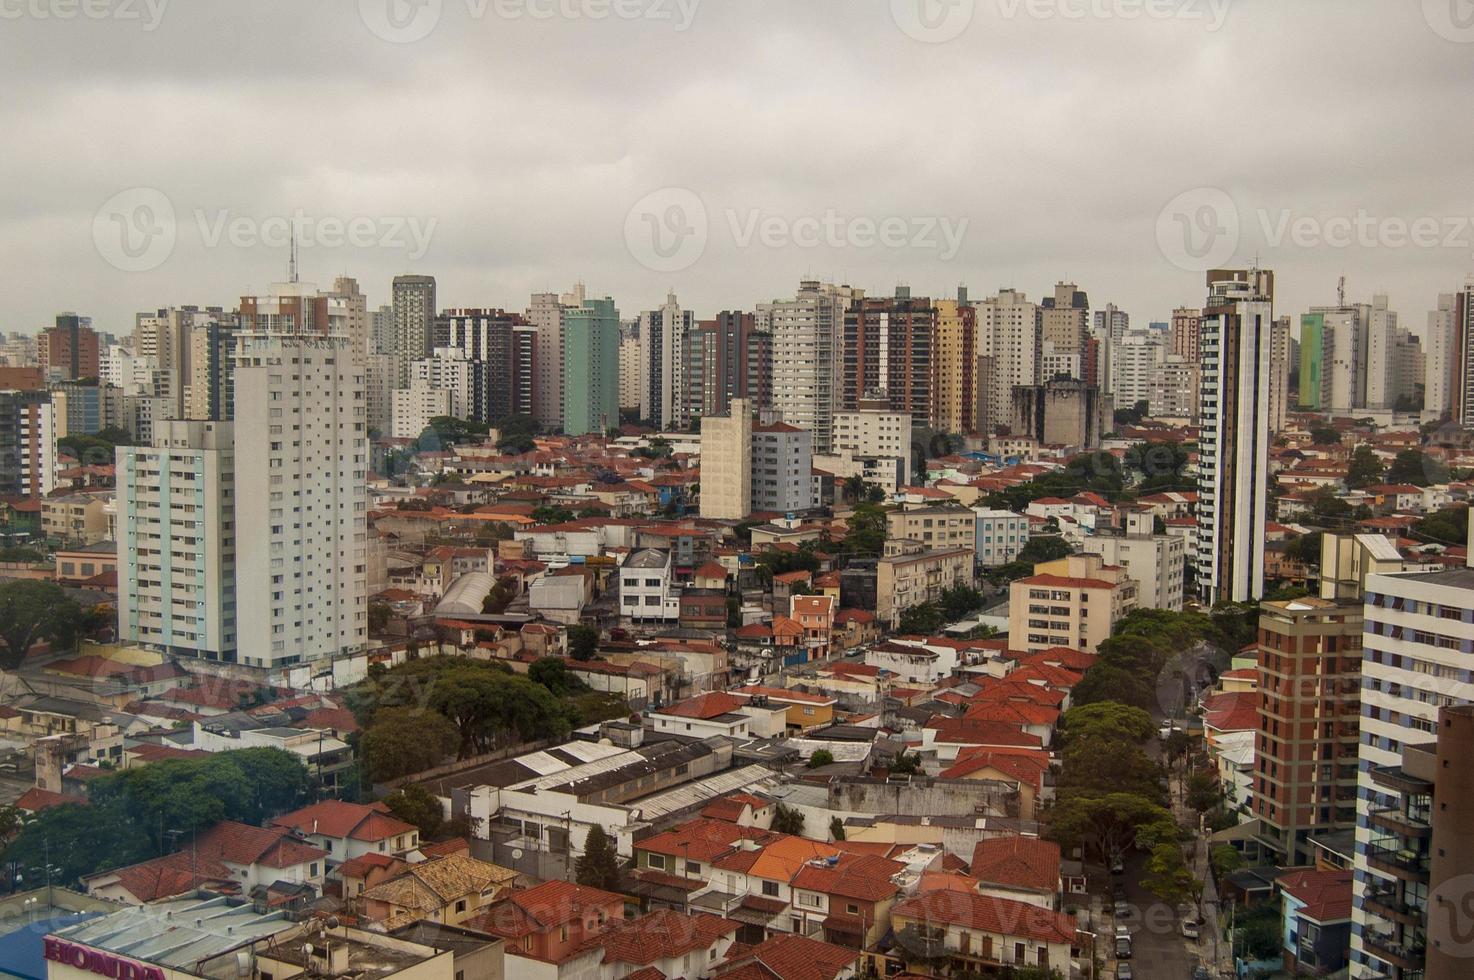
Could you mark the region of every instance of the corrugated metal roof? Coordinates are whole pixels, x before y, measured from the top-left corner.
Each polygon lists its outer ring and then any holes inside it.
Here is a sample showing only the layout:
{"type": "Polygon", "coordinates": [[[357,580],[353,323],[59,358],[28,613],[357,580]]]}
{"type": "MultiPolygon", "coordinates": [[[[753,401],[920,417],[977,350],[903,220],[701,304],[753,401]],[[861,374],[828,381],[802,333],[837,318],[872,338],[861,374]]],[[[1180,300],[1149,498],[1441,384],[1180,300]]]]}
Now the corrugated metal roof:
{"type": "Polygon", "coordinates": [[[719,796],[741,789],[766,791],[778,785],[778,776],[764,765],[751,765],[712,776],[644,799],[631,805],[644,820],[652,820],[704,804],[719,796]]]}

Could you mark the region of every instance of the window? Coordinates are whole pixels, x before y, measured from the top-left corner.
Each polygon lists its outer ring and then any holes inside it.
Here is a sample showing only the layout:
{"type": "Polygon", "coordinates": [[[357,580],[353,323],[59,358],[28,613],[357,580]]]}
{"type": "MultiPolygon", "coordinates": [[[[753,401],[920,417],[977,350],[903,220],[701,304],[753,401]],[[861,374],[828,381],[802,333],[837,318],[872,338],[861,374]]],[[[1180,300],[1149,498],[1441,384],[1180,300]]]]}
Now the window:
{"type": "Polygon", "coordinates": [[[764,896],[775,897],[779,896],[779,886],[777,882],[764,880],[761,887],[761,891],[764,896]]]}

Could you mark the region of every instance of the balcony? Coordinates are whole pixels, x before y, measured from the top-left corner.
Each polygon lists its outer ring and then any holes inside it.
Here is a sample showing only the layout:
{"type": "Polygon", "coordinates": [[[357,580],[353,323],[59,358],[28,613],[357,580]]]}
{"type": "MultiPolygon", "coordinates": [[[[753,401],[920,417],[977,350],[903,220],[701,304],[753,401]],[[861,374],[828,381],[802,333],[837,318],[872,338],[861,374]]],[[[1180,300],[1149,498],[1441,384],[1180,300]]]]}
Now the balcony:
{"type": "Polygon", "coordinates": [[[1404,880],[1427,883],[1428,879],[1429,863],[1427,854],[1374,842],[1368,846],[1367,857],[1369,863],[1372,867],[1386,872],[1404,880]]]}
{"type": "Polygon", "coordinates": [[[1363,936],[1363,943],[1368,952],[1378,959],[1404,970],[1413,971],[1422,971],[1424,964],[1425,943],[1421,935],[1415,936],[1413,944],[1400,944],[1391,938],[1368,930],[1363,936]]]}
{"type": "Polygon", "coordinates": [[[1375,784],[1405,795],[1429,795],[1434,787],[1428,781],[1409,774],[1401,766],[1373,766],[1369,771],[1370,780],[1375,784]]]}
{"type": "Polygon", "coordinates": [[[1369,889],[1364,895],[1364,906],[1367,911],[1390,922],[1396,922],[1407,926],[1418,927],[1423,921],[1424,910],[1408,903],[1399,898],[1395,888],[1369,889]]]}
{"type": "Polygon", "coordinates": [[[1428,822],[1413,815],[1404,812],[1398,808],[1373,809],[1369,813],[1369,821],[1373,826],[1405,838],[1423,839],[1431,836],[1431,827],[1428,822]]]}

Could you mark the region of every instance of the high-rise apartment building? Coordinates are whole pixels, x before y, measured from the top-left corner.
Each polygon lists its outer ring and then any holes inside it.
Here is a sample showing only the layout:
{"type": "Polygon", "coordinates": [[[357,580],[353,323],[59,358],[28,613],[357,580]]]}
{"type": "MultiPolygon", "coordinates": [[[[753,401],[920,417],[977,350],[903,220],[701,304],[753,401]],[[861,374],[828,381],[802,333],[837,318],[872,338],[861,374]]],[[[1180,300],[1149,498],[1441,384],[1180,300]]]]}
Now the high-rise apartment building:
{"type": "Polygon", "coordinates": [[[785,423],[755,424],[751,430],[752,446],[750,455],[751,471],[751,510],[755,512],[774,512],[782,514],[805,511],[813,507],[812,436],[807,430],[785,423]]]}
{"type": "Polygon", "coordinates": [[[750,512],[752,493],[752,468],[753,424],[751,405],[744,399],[733,399],[726,416],[708,415],[701,418],[701,471],[702,488],[699,511],[703,518],[723,520],[742,520],[750,512]]]}
{"type": "Polygon", "coordinates": [[[761,389],[761,375],[771,367],[761,362],[761,339],[756,333],[755,318],[751,313],[724,311],[711,320],[699,322],[686,338],[683,375],[686,392],[685,416],[688,422],[708,414],[725,414],[732,398],[745,398],[756,407],[764,407],[757,394],[749,389],[755,379],[761,389]]]}
{"type": "Polygon", "coordinates": [[[958,299],[935,301],[936,323],[934,336],[931,391],[932,395],[931,425],[938,430],[951,433],[970,433],[976,431],[977,389],[976,385],[977,311],[968,301],[966,289],[959,286],[958,299]]]}
{"type": "Polygon", "coordinates": [[[470,375],[471,400],[463,405],[466,417],[495,424],[512,415],[532,415],[535,399],[535,330],[526,324],[521,315],[498,310],[448,310],[436,319],[434,340],[437,358],[446,349],[461,351],[470,375]]]}
{"type": "Polygon", "coordinates": [[[364,368],[354,363],[347,336],[282,335],[254,332],[241,335],[237,346],[235,440],[238,457],[252,461],[236,473],[237,577],[238,643],[241,663],[261,667],[285,666],[353,652],[366,641],[366,520],[368,452],[364,368]]]}
{"type": "Polygon", "coordinates": [[[55,487],[56,455],[56,436],[53,405],[47,391],[0,391],[0,494],[39,497],[49,495],[55,487]]]}
{"type": "Polygon", "coordinates": [[[759,305],[756,316],[758,329],[771,335],[771,408],[784,421],[813,432],[815,452],[827,453],[831,446],[833,414],[842,404],[845,312],[853,302],[864,298],[862,289],[803,280],[794,299],[759,305]]]}
{"type": "Polygon", "coordinates": [[[1365,323],[1366,349],[1364,407],[1375,410],[1391,409],[1396,399],[1396,351],[1399,332],[1397,314],[1388,308],[1388,297],[1384,294],[1375,294],[1369,307],[1364,307],[1362,315],[1365,323]]]}
{"type": "Polygon", "coordinates": [[[371,353],[392,354],[394,338],[394,310],[392,305],[383,304],[370,313],[371,353]]]}
{"type": "Polygon", "coordinates": [[[1249,274],[1213,273],[1225,278],[1210,281],[1210,294],[1201,319],[1202,370],[1198,477],[1197,580],[1202,597],[1209,603],[1250,601],[1262,597],[1269,444],[1269,374],[1273,327],[1272,303],[1263,286],[1273,281],[1253,272],[1249,274]]]}
{"type": "Polygon", "coordinates": [[[326,294],[331,305],[342,319],[341,331],[348,336],[354,357],[360,362],[373,350],[373,322],[367,304],[367,299],[355,278],[340,275],[334,281],[332,290],[326,294]]]}
{"type": "Polygon", "coordinates": [[[1458,977],[1467,972],[1467,960],[1458,955],[1459,943],[1467,943],[1466,883],[1471,872],[1469,834],[1474,824],[1474,798],[1470,792],[1471,716],[1474,688],[1468,670],[1469,651],[1474,650],[1474,568],[1456,568],[1429,573],[1369,574],[1365,588],[1355,872],[1351,976],[1427,980],[1458,977]]]}
{"type": "Polygon", "coordinates": [[[75,380],[99,377],[101,345],[98,334],[91,328],[91,318],[67,312],[57,314],[54,325],[42,331],[37,340],[37,352],[40,365],[49,380],[75,380]]]}
{"type": "Polygon", "coordinates": [[[1179,307],[1173,311],[1170,329],[1170,345],[1171,353],[1193,362],[1198,361],[1200,354],[1200,331],[1201,309],[1179,307]]]}
{"type": "Polygon", "coordinates": [[[1284,430],[1288,408],[1291,347],[1291,319],[1287,316],[1275,318],[1271,326],[1269,362],[1267,383],[1269,423],[1271,434],[1284,430]]]}
{"type": "Polygon", "coordinates": [[[1425,372],[1424,410],[1436,419],[1452,412],[1455,381],[1454,368],[1457,362],[1456,353],[1456,320],[1457,302],[1455,293],[1439,294],[1436,308],[1428,313],[1424,336],[1425,372]]]}
{"type": "Polygon", "coordinates": [[[569,310],[582,308],[585,298],[585,286],[578,282],[568,294],[545,292],[532,294],[525,318],[536,330],[535,369],[536,373],[534,415],[539,424],[546,430],[554,430],[564,425],[565,317],[569,310]]]}
{"type": "Polygon", "coordinates": [[[929,424],[931,412],[932,355],[937,311],[928,298],[912,298],[908,287],[898,287],[894,296],[855,299],[845,311],[843,333],[841,407],[849,409],[873,393],[883,392],[894,410],[910,414],[917,424],[929,424]]]}
{"type": "Polygon", "coordinates": [[[1191,423],[1197,420],[1200,409],[1200,387],[1201,369],[1198,362],[1175,354],[1168,354],[1158,366],[1158,376],[1149,398],[1149,413],[1153,419],[1183,420],[1191,423]]]}
{"type": "Polygon", "coordinates": [[[908,480],[911,467],[912,445],[912,419],[908,413],[892,411],[885,400],[862,400],[855,409],[835,413],[833,430],[833,452],[850,453],[853,457],[873,459],[893,459],[899,462],[898,482],[904,485],[908,480]]]}
{"type": "Polygon", "coordinates": [[[119,551],[118,634],[120,642],[145,646],[172,655],[235,663],[238,654],[237,623],[235,456],[232,423],[221,421],[158,421],[154,425],[153,445],[117,448],[117,538],[119,551]]]}
{"type": "Polygon", "coordinates": [[[607,297],[602,299],[586,299],[579,308],[567,310],[563,318],[563,425],[566,435],[601,433],[619,424],[619,363],[620,317],[613,300],[607,297]]]}
{"type": "Polygon", "coordinates": [[[1013,388],[1020,385],[1037,385],[1040,381],[1041,311],[1038,305],[1027,300],[1024,294],[1009,288],[979,302],[977,316],[977,393],[978,399],[977,430],[990,435],[1000,426],[1010,426],[1013,421],[1013,388]]]}
{"type": "Polygon", "coordinates": [[[412,363],[428,356],[433,349],[434,323],[437,314],[436,281],[433,276],[419,275],[402,275],[394,278],[392,284],[392,304],[394,315],[393,353],[396,365],[396,387],[407,387],[410,379],[412,363]]]}
{"type": "Polygon", "coordinates": [[[399,422],[401,404],[409,405],[417,399],[422,403],[437,405],[446,409],[438,414],[456,418],[486,420],[485,410],[488,394],[484,362],[473,360],[460,347],[439,347],[434,351],[433,356],[415,361],[411,366],[410,388],[394,391],[395,420],[395,438],[413,438],[421,433],[423,425],[408,433],[399,422]],[[426,392],[447,392],[450,398],[442,403],[425,398],[426,392]]]}
{"type": "Polygon", "coordinates": [[[639,410],[641,401],[640,375],[641,351],[641,344],[637,333],[626,332],[622,330],[619,350],[620,398],[620,410],[639,410]]]}
{"type": "Polygon", "coordinates": [[[364,359],[366,422],[371,433],[386,434],[391,432],[393,417],[393,397],[395,390],[396,368],[393,355],[387,352],[371,354],[364,359]]]}
{"type": "Polygon", "coordinates": [[[1153,393],[1160,383],[1160,368],[1165,355],[1165,346],[1159,334],[1148,330],[1131,330],[1112,341],[1110,362],[1111,374],[1110,391],[1115,404],[1127,409],[1139,401],[1150,402],[1153,393]]]}
{"type": "Polygon", "coordinates": [[[1052,342],[1058,351],[1084,353],[1089,332],[1090,314],[1087,294],[1077,289],[1076,283],[1062,282],[1056,283],[1053,296],[1045,297],[1041,305],[1041,339],[1052,342]]]}
{"type": "Polygon", "coordinates": [[[682,308],[675,294],[671,292],[659,308],[641,313],[639,331],[641,347],[640,362],[641,416],[658,430],[684,429],[689,423],[688,409],[689,401],[686,379],[686,354],[687,338],[696,326],[693,312],[682,308]]]}

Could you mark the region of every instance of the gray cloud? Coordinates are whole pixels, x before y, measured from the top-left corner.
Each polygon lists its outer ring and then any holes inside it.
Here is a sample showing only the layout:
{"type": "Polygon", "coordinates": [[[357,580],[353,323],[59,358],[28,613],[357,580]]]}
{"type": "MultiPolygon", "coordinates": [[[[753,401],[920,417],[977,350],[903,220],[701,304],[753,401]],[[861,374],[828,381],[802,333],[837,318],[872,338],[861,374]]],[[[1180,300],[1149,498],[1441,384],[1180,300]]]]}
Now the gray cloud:
{"type": "Polygon", "coordinates": [[[126,333],[134,311],[185,302],[226,304],[283,276],[285,249],[210,243],[200,231],[228,212],[252,225],[299,210],[316,218],[373,220],[380,241],[395,218],[436,223],[428,252],[416,261],[394,245],[303,249],[304,278],[356,274],[374,303],[387,301],[389,278],[403,270],[436,274],[444,305],[523,307],[529,291],[585,282],[630,314],[656,304],[669,286],[702,315],[787,294],[804,275],[947,296],[962,282],[976,295],[1010,285],[1037,296],[1064,277],[1143,321],[1202,300],[1201,275],[1168,262],[1157,246],[1158,213],[1172,197],[1196,187],[1221,188],[1236,204],[1241,234],[1234,260],[1276,268],[1283,313],[1330,300],[1343,273],[1357,299],[1382,290],[1411,325],[1474,268],[1474,228],[1453,247],[1274,244],[1263,233],[1287,215],[1325,229],[1338,218],[1454,220],[1474,216],[1466,169],[1474,139],[1464,122],[1474,45],[1441,37],[1418,3],[1382,0],[1234,0],[1220,29],[1208,30],[1206,0],[1165,21],[1123,15],[1154,0],[978,0],[967,28],[947,43],[920,42],[899,28],[889,0],[700,0],[688,30],[652,17],[589,19],[600,0],[576,0],[577,17],[473,16],[475,0],[443,0],[434,30],[416,43],[387,42],[367,27],[357,0],[172,0],[154,31],[136,20],[34,18],[68,0],[0,0],[0,133],[0,243],[9,287],[0,328],[37,329],[61,308],[90,312],[100,327],[126,333]],[[167,260],[145,272],[120,272],[93,245],[96,209],[121,191],[138,186],[162,191],[176,212],[177,239],[167,260]],[[626,241],[626,220],[634,203],[666,187],[694,191],[706,209],[707,240],[699,261],[671,272],[643,266],[626,241]],[[955,258],[914,241],[916,218],[968,222],[955,258]],[[908,247],[865,246],[864,228],[892,218],[912,223],[908,247]],[[845,220],[844,246],[802,247],[804,221],[845,220]],[[788,233],[778,248],[733,237],[755,215],[788,233]]]}

